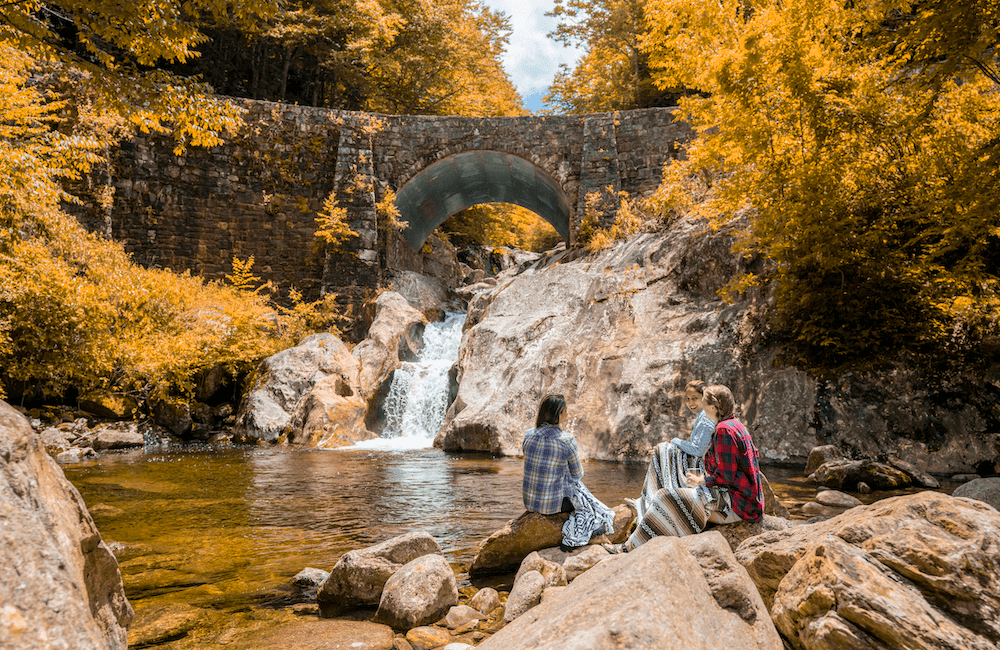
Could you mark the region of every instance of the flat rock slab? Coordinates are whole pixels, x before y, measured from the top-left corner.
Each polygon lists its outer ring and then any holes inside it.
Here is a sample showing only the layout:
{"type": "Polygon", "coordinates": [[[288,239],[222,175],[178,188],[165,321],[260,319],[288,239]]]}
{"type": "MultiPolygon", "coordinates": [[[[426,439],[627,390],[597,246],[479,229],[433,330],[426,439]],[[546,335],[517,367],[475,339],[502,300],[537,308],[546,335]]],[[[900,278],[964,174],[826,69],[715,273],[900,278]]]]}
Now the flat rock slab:
{"type": "Polygon", "coordinates": [[[258,650],[270,648],[286,650],[392,650],[393,646],[394,632],[390,627],[366,621],[350,621],[331,619],[317,619],[291,623],[266,629],[243,637],[225,646],[234,650],[258,650]]]}

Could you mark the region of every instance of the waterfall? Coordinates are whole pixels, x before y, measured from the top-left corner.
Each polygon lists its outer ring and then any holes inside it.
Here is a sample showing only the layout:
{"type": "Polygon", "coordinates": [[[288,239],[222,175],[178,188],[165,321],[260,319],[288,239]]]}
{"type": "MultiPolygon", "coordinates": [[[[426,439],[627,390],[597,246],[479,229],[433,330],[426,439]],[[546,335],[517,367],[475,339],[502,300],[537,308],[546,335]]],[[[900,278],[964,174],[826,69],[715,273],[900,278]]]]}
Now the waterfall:
{"type": "Polygon", "coordinates": [[[383,404],[386,425],[380,438],[359,443],[358,448],[405,449],[429,447],[443,424],[447,409],[450,386],[449,371],[457,359],[466,313],[448,313],[443,322],[429,323],[424,331],[422,350],[416,361],[405,362],[394,372],[391,384],[383,404]]]}

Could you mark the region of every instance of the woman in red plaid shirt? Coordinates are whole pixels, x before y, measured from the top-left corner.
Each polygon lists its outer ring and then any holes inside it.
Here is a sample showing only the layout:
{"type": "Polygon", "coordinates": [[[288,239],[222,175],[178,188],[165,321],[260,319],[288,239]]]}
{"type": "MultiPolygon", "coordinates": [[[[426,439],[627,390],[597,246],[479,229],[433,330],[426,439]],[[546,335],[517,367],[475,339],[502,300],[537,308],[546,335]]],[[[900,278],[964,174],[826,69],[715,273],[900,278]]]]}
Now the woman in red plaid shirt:
{"type": "Polygon", "coordinates": [[[717,385],[704,389],[702,406],[707,416],[717,422],[711,446],[705,456],[705,477],[692,472],[688,477],[688,487],[664,488],[656,500],[658,505],[644,513],[637,523],[636,528],[624,545],[603,545],[610,553],[620,553],[632,550],[656,535],[682,536],[702,532],[709,523],[722,524],[741,521],[756,522],[762,517],[764,505],[759,466],[759,454],[746,428],[734,415],[735,401],[728,387],[717,385]]]}

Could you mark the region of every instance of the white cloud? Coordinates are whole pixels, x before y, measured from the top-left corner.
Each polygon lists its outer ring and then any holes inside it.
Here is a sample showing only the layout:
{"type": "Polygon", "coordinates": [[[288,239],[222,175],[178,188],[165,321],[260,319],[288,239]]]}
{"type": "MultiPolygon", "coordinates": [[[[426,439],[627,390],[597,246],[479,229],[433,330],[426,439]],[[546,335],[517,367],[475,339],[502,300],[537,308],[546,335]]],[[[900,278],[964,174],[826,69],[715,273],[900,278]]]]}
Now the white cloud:
{"type": "Polygon", "coordinates": [[[515,86],[523,97],[544,93],[553,80],[559,64],[565,63],[572,67],[583,51],[576,48],[568,48],[545,36],[556,27],[555,19],[544,15],[546,11],[552,11],[552,2],[533,2],[526,0],[481,0],[492,9],[504,12],[511,18],[512,31],[502,63],[515,86]]]}

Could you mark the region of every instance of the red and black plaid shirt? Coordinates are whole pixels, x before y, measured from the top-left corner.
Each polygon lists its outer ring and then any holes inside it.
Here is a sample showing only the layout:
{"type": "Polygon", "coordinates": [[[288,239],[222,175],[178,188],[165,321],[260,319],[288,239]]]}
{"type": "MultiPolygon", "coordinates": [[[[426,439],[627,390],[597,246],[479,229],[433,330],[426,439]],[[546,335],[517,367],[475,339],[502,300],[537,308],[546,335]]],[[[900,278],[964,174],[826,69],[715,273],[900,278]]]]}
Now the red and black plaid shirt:
{"type": "Polygon", "coordinates": [[[753,522],[759,520],[763,513],[763,492],[761,486],[758,453],[745,426],[733,415],[719,422],[716,426],[712,445],[704,459],[707,486],[717,486],[726,488],[729,492],[734,512],[746,521],[753,522]]]}

